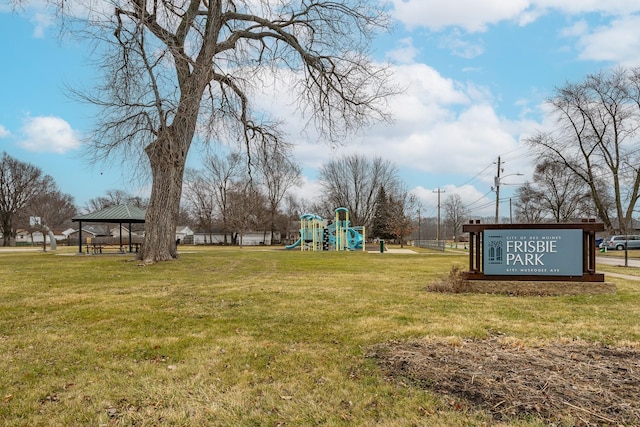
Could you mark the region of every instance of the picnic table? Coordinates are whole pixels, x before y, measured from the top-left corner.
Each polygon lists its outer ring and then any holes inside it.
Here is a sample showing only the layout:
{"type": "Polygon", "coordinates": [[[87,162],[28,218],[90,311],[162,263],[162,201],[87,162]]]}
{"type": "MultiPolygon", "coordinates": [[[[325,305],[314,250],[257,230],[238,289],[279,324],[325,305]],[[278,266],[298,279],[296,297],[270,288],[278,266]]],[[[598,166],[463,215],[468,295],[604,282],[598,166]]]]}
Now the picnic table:
{"type": "MultiPolygon", "coordinates": [[[[86,242],[86,254],[101,254],[114,251],[113,252],[121,254],[126,253],[125,249],[127,245],[123,244],[114,244],[98,242],[86,242]]],[[[131,243],[131,252],[138,253],[140,249],[141,243],[131,243]]]]}

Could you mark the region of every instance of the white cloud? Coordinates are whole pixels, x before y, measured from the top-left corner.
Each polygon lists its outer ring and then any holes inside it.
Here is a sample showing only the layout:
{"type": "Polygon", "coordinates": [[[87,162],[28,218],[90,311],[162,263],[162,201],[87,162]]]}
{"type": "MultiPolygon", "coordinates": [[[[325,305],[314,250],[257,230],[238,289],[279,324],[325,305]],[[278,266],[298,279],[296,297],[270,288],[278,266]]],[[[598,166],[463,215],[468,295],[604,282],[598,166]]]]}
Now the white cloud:
{"type": "Polygon", "coordinates": [[[515,19],[526,10],[531,3],[527,0],[487,0],[481,1],[469,0],[392,0],[394,7],[393,12],[394,16],[408,27],[413,28],[422,26],[436,31],[451,26],[464,28],[467,32],[478,32],[485,31],[488,25],[502,21],[515,19]]]}
{"type": "Polygon", "coordinates": [[[34,25],[33,34],[35,38],[43,38],[47,29],[56,25],[56,20],[63,14],[67,17],[72,19],[85,20],[89,22],[93,20],[101,20],[103,21],[113,14],[113,2],[109,0],[65,1],[62,13],[58,8],[57,2],[51,2],[47,0],[31,0],[21,5],[21,7],[16,9],[9,5],[0,4],[0,13],[17,13],[28,18],[30,22],[34,25]]]}
{"type": "Polygon", "coordinates": [[[403,64],[407,64],[414,63],[419,50],[413,45],[413,41],[411,37],[410,37],[399,40],[400,46],[393,50],[388,52],[387,53],[388,58],[393,61],[397,63],[403,64]]]}
{"type": "Polygon", "coordinates": [[[533,9],[535,10],[528,9],[520,14],[517,19],[518,21],[518,25],[522,27],[534,22],[543,15],[544,15],[545,11],[541,9],[533,9]]]}
{"type": "Polygon", "coordinates": [[[44,117],[29,117],[26,121],[22,129],[24,140],[20,141],[21,146],[29,151],[63,153],[79,148],[81,142],[77,134],[66,121],[61,118],[50,116],[44,117]]]}
{"type": "Polygon", "coordinates": [[[454,55],[467,59],[471,59],[481,55],[484,51],[484,47],[479,43],[470,42],[463,39],[456,30],[454,34],[443,36],[439,41],[439,46],[443,48],[451,50],[454,55]]]}
{"type": "Polygon", "coordinates": [[[567,27],[563,28],[560,32],[560,35],[566,37],[579,37],[583,36],[587,34],[589,30],[588,24],[586,20],[580,20],[567,27]]]}
{"type": "Polygon", "coordinates": [[[295,196],[302,204],[302,210],[306,213],[310,207],[310,205],[317,200],[319,195],[322,194],[323,190],[318,180],[312,180],[303,175],[301,185],[294,187],[289,190],[289,193],[295,196]]]}
{"type": "Polygon", "coordinates": [[[539,9],[554,9],[567,14],[598,13],[615,16],[628,14],[640,11],[640,3],[632,0],[609,0],[605,1],[599,0],[532,0],[530,4],[539,9]]]}
{"type": "Polygon", "coordinates": [[[449,105],[468,104],[470,100],[463,87],[452,79],[443,77],[437,70],[425,64],[414,64],[395,67],[394,72],[394,77],[398,83],[407,86],[407,91],[403,94],[395,99],[398,104],[404,103],[409,99],[415,99],[422,104],[429,105],[449,105]]]}
{"type": "Polygon", "coordinates": [[[355,144],[353,150],[382,154],[398,165],[430,173],[468,173],[471,167],[492,161],[498,153],[512,150],[517,142],[503,127],[503,123],[491,106],[491,93],[486,89],[470,84],[464,84],[442,77],[437,71],[423,64],[397,68],[396,79],[409,82],[408,90],[401,96],[395,98],[390,105],[397,121],[391,126],[379,125],[373,128],[364,139],[367,143],[355,144]]]}
{"type": "Polygon", "coordinates": [[[9,136],[11,134],[4,126],[0,125],[0,138],[5,138],[9,136]]]}
{"type": "Polygon", "coordinates": [[[609,0],[605,2],[601,0],[491,0],[480,1],[476,0],[392,0],[394,16],[409,28],[423,27],[436,31],[449,27],[458,27],[470,32],[483,32],[491,25],[504,21],[512,21],[523,26],[535,21],[549,10],[554,10],[564,14],[571,15],[595,13],[611,16],[625,16],[640,11],[640,2],[627,0],[609,0]]]}
{"type": "MultiPolygon", "coordinates": [[[[479,164],[490,163],[499,153],[511,150],[516,146],[517,141],[507,132],[503,128],[500,120],[488,104],[472,105],[457,115],[452,113],[448,119],[424,126],[418,121],[408,124],[406,133],[397,131],[395,140],[390,143],[394,151],[389,155],[394,158],[396,163],[429,173],[438,174],[466,174],[479,164]]],[[[389,143],[387,139],[379,140],[380,148],[389,143]]]]}
{"type": "Polygon", "coordinates": [[[31,18],[31,22],[35,24],[33,35],[36,38],[43,38],[45,33],[46,29],[53,25],[53,18],[51,15],[39,12],[36,12],[31,18]]]}
{"type": "Polygon", "coordinates": [[[302,141],[296,145],[295,156],[307,168],[316,168],[321,164],[333,158],[358,153],[370,158],[381,157],[389,160],[401,168],[408,168],[430,174],[461,174],[466,175],[480,164],[490,164],[501,153],[513,150],[519,143],[507,127],[513,124],[499,117],[491,105],[491,94],[486,89],[444,78],[435,70],[423,64],[395,67],[395,78],[407,86],[407,90],[402,94],[390,100],[390,108],[396,118],[393,124],[377,124],[339,147],[330,147],[302,141]]]}
{"type": "Polygon", "coordinates": [[[640,65],[640,16],[634,15],[612,20],[609,25],[596,28],[591,33],[582,33],[577,44],[580,50],[579,58],[585,60],[608,61],[614,62],[622,65],[633,66],[640,65]]]}

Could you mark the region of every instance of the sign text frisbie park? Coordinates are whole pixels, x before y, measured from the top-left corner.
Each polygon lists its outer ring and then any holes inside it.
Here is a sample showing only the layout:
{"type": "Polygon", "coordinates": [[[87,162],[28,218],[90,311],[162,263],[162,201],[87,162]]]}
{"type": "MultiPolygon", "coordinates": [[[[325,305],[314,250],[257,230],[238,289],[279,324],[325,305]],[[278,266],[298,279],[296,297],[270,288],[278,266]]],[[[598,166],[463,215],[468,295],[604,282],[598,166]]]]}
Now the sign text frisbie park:
{"type": "Polygon", "coordinates": [[[505,230],[495,229],[489,229],[484,232],[483,247],[484,274],[489,275],[539,275],[572,276],[581,275],[583,270],[582,260],[583,252],[582,230],[576,229],[509,229],[505,230]]]}

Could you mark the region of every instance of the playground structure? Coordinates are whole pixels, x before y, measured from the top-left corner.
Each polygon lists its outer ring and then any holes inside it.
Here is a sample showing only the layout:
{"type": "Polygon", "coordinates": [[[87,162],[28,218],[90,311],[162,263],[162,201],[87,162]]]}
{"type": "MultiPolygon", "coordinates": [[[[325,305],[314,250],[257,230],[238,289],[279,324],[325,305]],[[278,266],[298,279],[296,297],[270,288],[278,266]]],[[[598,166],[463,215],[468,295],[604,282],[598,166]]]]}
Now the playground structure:
{"type": "Polygon", "coordinates": [[[359,226],[351,227],[349,217],[349,209],[342,207],[335,209],[335,221],[327,225],[322,217],[312,214],[303,214],[300,218],[301,222],[300,237],[296,242],[290,245],[286,246],[286,249],[292,249],[299,246],[302,251],[308,250],[313,251],[324,251],[329,250],[346,251],[364,250],[365,230],[364,226],[359,226]]]}

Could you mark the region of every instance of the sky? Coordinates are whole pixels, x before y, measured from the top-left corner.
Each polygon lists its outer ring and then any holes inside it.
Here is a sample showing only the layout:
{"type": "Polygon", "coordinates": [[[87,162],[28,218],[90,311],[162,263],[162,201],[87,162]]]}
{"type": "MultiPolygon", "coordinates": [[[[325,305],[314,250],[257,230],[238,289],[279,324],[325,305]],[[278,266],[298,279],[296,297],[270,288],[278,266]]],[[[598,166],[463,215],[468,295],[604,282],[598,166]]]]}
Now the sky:
{"type": "MultiPolygon", "coordinates": [[[[374,60],[391,63],[395,81],[407,90],[389,100],[393,122],[377,124],[339,144],[322,144],[300,131],[294,120],[286,124],[286,134],[295,145],[294,158],[304,172],[304,184],[293,192],[309,202],[319,196],[318,169],[325,162],[351,154],[382,157],[394,163],[408,189],[420,201],[422,217],[436,216],[439,194],[442,202],[450,195],[459,194],[473,218],[490,217],[495,213],[496,196],[493,190],[499,157],[501,162],[500,216],[508,216],[509,201],[518,186],[531,178],[533,162],[523,141],[529,136],[553,127],[545,100],[566,82],[579,83],[589,74],[619,66],[640,66],[640,0],[390,0],[389,8],[394,28],[373,40],[374,60]]],[[[54,178],[62,192],[72,195],[80,209],[90,200],[118,188],[148,198],[149,186],[131,179],[136,174],[129,163],[92,164],[82,154],[82,142],[89,133],[96,110],[69,98],[68,88],[91,85],[97,76],[89,60],[90,46],[81,40],[61,36],[55,20],[38,1],[18,12],[12,11],[5,0],[0,0],[0,31],[3,40],[0,79],[0,150],[22,161],[36,165],[54,178]]],[[[198,167],[201,151],[191,149],[188,166],[198,167]]]]}

